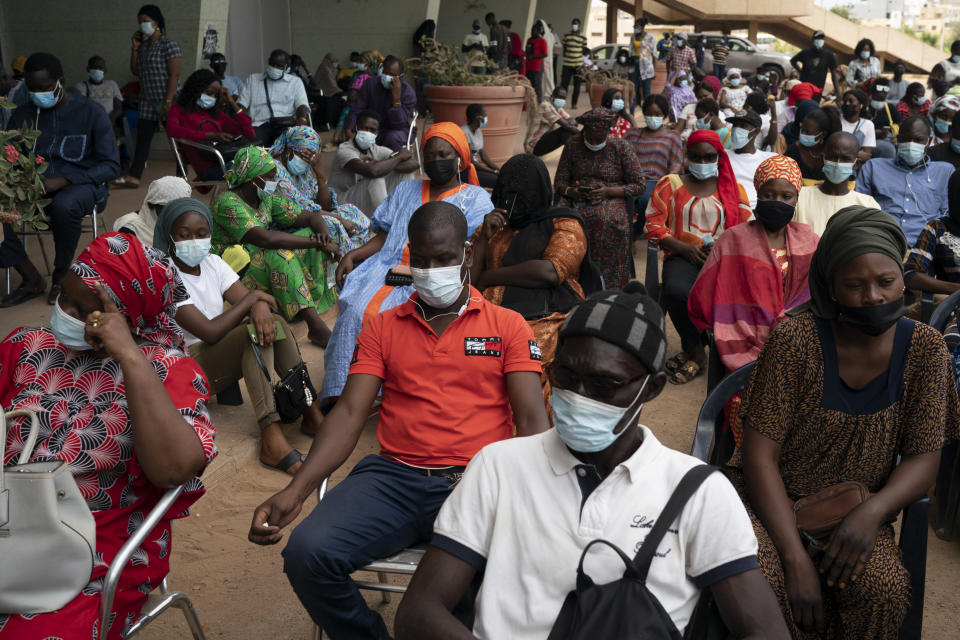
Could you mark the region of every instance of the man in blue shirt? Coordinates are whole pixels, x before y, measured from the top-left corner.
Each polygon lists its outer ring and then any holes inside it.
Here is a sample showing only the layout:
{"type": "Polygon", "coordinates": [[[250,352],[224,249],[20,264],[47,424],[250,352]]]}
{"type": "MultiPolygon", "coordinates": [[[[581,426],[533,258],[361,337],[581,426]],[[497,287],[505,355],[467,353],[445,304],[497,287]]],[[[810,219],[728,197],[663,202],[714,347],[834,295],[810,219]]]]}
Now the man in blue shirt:
{"type": "Polygon", "coordinates": [[[906,119],[900,126],[896,158],[873,158],[863,166],[856,181],[856,191],[870,195],[878,202],[882,210],[890,214],[897,220],[905,234],[910,246],[914,245],[919,234],[930,220],[946,215],[948,210],[947,183],[955,168],[949,163],[930,160],[926,153],[926,146],[931,132],[928,120],[918,115],[906,119]]]}
{"type": "MultiPolygon", "coordinates": [[[[59,59],[49,53],[35,53],[27,59],[24,71],[24,81],[30,93],[31,103],[17,108],[12,114],[8,127],[14,129],[26,123],[42,132],[32,149],[50,164],[43,176],[45,195],[53,200],[44,209],[54,236],[55,251],[54,268],[48,302],[54,305],[60,290],[60,283],[74,257],[81,231],[83,217],[92,213],[95,204],[104,207],[108,194],[106,183],[120,175],[121,169],[113,128],[106,113],[98,104],[79,95],[71,95],[65,90],[62,67],[59,59]]],[[[0,307],[9,307],[41,295],[46,288],[44,280],[27,256],[24,246],[10,225],[4,225],[4,238],[0,248],[0,267],[14,267],[21,276],[22,285],[0,301],[0,307]]]]}

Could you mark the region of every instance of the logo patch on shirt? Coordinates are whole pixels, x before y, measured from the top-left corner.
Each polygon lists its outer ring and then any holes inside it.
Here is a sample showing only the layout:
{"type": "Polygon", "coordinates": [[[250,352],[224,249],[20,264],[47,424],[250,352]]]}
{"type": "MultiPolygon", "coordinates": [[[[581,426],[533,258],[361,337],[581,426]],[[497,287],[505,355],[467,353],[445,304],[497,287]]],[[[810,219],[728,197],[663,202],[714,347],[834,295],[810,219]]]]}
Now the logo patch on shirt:
{"type": "Polygon", "coordinates": [[[465,337],[465,355],[470,356],[490,356],[499,357],[502,352],[502,339],[499,337],[465,337]]]}
{"type": "Polygon", "coordinates": [[[351,361],[351,365],[356,363],[358,361],[359,343],[356,343],[354,348],[352,357],[351,361]]]}
{"type": "Polygon", "coordinates": [[[540,348],[538,344],[535,340],[528,340],[529,350],[531,360],[542,361],[542,353],[540,348]]]}

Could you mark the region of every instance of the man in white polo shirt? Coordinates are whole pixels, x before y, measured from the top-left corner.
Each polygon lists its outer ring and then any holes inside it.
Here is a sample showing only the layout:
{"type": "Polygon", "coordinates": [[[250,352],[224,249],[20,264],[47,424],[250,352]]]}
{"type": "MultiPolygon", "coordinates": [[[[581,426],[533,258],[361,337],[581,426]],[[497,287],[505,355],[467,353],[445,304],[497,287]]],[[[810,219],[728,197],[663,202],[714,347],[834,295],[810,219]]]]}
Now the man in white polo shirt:
{"type": "MultiPolygon", "coordinates": [[[[632,557],[637,552],[683,475],[700,461],[661,445],[649,428],[635,422],[643,403],[659,395],[666,380],[663,370],[666,348],[663,314],[656,302],[639,292],[643,287],[631,282],[625,292],[609,291],[593,296],[572,311],[559,332],[560,339],[551,375],[555,430],[486,446],[476,455],[435,521],[433,542],[421,562],[396,616],[397,640],[481,638],[546,639],[569,591],[575,588],[578,562],[588,542],[602,537],[632,557]],[[484,572],[472,631],[450,613],[479,570],[484,572]]],[[[682,634],[703,589],[710,586],[724,621],[736,637],[788,639],[788,632],[773,593],[758,567],[756,539],[748,515],[731,483],[720,473],[712,473],[694,493],[657,548],[645,584],[682,634]]],[[[621,579],[625,567],[620,557],[603,545],[592,547],[583,568],[597,585],[621,579]]]]}
{"type": "Polygon", "coordinates": [[[237,102],[247,110],[258,140],[262,146],[269,147],[288,126],[309,125],[309,104],[304,85],[300,78],[289,73],[290,57],[285,51],[278,49],[271,52],[265,72],[251,74],[244,83],[237,102]]]}

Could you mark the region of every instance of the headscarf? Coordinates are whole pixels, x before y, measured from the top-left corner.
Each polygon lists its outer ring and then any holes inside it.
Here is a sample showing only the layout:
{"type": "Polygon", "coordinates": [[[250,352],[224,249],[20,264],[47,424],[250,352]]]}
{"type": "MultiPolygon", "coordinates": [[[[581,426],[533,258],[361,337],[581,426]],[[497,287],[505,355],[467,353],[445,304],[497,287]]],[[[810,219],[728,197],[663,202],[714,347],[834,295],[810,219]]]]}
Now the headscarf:
{"type": "Polygon", "coordinates": [[[960,172],[954,172],[949,179],[948,184],[948,215],[941,218],[941,220],[953,235],[960,237],[960,172]]]}
{"type": "Polygon", "coordinates": [[[714,98],[718,97],[719,93],[723,86],[721,80],[715,76],[711,75],[703,77],[703,81],[710,85],[713,89],[714,94],[714,98]]]}
{"type": "Polygon", "coordinates": [[[322,91],[324,96],[333,96],[341,92],[340,88],[337,84],[337,70],[333,62],[338,59],[335,53],[328,52],[325,56],[315,72],[313,79],[314,85],[322,91]]]}
{"type": "Polygon", "coordinates": [[[112,232],[96,237],[69,268],[94,292],[96,282],[101,282],[120,312],[130,320],[137,335],[148,341],[158,343],[167,347],[184,350],[184,335],[174,319],[178,304],[188,299],[187,293],[168,256],[153,247],[145,246],[133,235],[112,232]]]}
{"type": "Polygon", "coordinates": [[[146,15],[157,23],[159,30],[163,33],[165,33],[165,23],[163,15],[159,7],[153,4],[145,4],[138,10],[137,15],[146,15]]]}
{"type": "Polygon", "coordinates": [[[932,120],[938,111],[945,109],[951,109],[955,111],[960,110],[960,97],[948,94],[937,99],[929,110],[929,115],[932,120]]]}
{"type": "Polygon", "coordinates": [[[739,205],[740,201],[737,186],[737,182],[729,158],[717,133],[710,129],[701,129],[692,132],[687,141],[686,150],[696,143],[707,142],[716,149],[718,156],[718,183],[717,190],[725,214],[724,225],[725,229],[735,226],[739,221],[739,205]]]}
{"type": "Polygon", "coordinates": [[[792,184],[796,189],[798,194],[803,185],[803,179],[801,171],[795,160],[783,155],[774,155],[763,161],[758,167],[755,173],[754,180],[754,186],[758,191],[765,184],[771,180],[776,179],[782,179],[792,184]]]}
{"type": "Polygon", "coordinates": [[[113,226],[115,232],[125,227],[133,230],[142,244],[152,244],[154,231],[158,211],[168,203],[173,200],[190,196],[192,188],[183,178],[175,176],[165,176],[150,183],[139,211],[127,213],[116,220],[113,226]]]}
{"type": "Polygon", "coordinates": [[[800,100],[794,109],[793,120],[784,126],[781,132],[785,139],[788,145],[797,141],[800,131],[802,120],[813,111],[819,108],[819,104],[815,101],[811,100],[800,100]]]}
{"type": "Polygon", "coordinates": [[[420,46],[420,41],[423,36],[430,38],[434,37],[436,29],[436,22],[430,18],[422,22],[413,35],[413,43],[414,47],[420,46]]]}
{"type": "Polygon", "coordinates": [[[503,193],[506,190],[516,193],[517,197],[509,214],[508,222],[511,228],[520,229],[540,218],[552,206],[553,194],[549,173],[543,161],[537,156],[530,154],[518,154],[509,159],[501,168],[492,195],[492,199],[496,206],[504,206],[503,193]]]}
{"type": "Polygon", "coordinates": [[[429,127],[423,135],[422,145],[424,150],[429,140],[435,137],[441,138],[451,144],[460,157],[460,172],[467,171],[467,183],[479,186],[479,182],[476,169],[472,163],[470,149],[465,134],[459,126],[451,122],[439,122],[429,127]]]}
{"type": "Polygon", "coordinates": [[[612,110],[604,107],[597,107],[586,112],[577,117],[576,121],[582,125],[586,131],[597,132],[608,132],[611,127],[617,122],[618,114],[612,110]]]}
{"type": "Polygon", "coordinates": [[[360,56],[364,59],[367,65],[366,73],[371,74],[376,74],[378,68],[385,58],[378,50],[368,50],[361,52],[360,56]]]}
{"type": "Polygon", "coordinates": [[[734,75],[741,76],[742,80],[742,73],[740,68],[732,67],[728,67],[724,76],[724,80],[729,80],[734,75]]]}
{"type": "Polygon", "coordinates": [[[309,126],[301,125],[287,128],[276,140],[269,150],[269,154],[275,158],[279,158],[288,147],[298,153],[312,152],[317,153],[321,147],[321,141],[320,137],[314,129],[309,126]]]}
{"type": "MultiPolygon", "coordinates": [[[[679,119],[681,112],[685,106],[692,103],[696,103],[696,96],[692,87],[688,85],[687,87],[675,86],[670,86],[670,94],[669,98],[671,107],[675,118],[679,119]]],[[[677,78],[683,78],[687,75],[685,71],[679,71],[677,78]]]]}
{"type": "Polygon", "coordinates": [[[791,106],[802,100],[811,100],[822,93],[822,89],[808,82],[801,82],[789,90],[787,105],[791,106]]]}
{"type": "Polygon", "coordinates": [[[812,259],[809,272],[810,301],[791,310],[788,315],[794,315],[809,310],[822,319],[831,320],[837,317],[838,309],[830,290],[833,277],[836,271],[858,256],[869,253],[879,253],[889,257],[902,267],[903,258],[909,248],[903,231],[891,215],[878,209],[855,205],[841,209],[829,219],[812,259]]]}
{"type": "Polygon", "coordinates": [[[249,181],[260,175],[268,172],[276,167],[274,160],[265,148],[257,146],[249,146],[241,149],[235,154],[232,167],[225,174],[225,178],[232,189],[249,181]]]}
{"type": "Polygon", "coordinates": [[[158,217],[153,236],[153,247],[169,255],[169,247],[171,240],[172,226],[180,216],[187,212],[196,212],[202,214],[211,230],[213,226],[212,215],[207,205],[200,201],[189,197],[184,197],[172,201],[165,206],[158,217]]]}

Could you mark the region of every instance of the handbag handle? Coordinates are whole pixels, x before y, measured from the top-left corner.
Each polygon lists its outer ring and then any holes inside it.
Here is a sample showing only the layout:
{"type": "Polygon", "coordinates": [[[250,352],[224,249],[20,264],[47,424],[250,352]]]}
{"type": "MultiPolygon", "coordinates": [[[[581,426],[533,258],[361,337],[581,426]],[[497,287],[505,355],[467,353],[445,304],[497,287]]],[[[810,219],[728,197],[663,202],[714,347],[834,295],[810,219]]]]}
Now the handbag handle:
{"type": "Polygon", "coordinates": [[[266,99],[271,119],[275,117],[274,113],[270,99],[267,82],[267,78],[265,76],[263,79],[263,85],[266,99]]]}
{"type": "Polygon", "coordinates": [[[35,412],[27,410],[16,410],[4,413],[0,419],[0,493],[4,491],[4,486],[2,468],[5,456],[6,436],[6,421],[9,418],[20,417],[31,417],[31,423],[30,431],[23,449],[16,464],[21,465],[28,462],[35,446],[39,433],[39,420],[35,412]]]}
{"type": "Polygon", "coordinates": [[[271,376],[269,371],[263,359],[262,354],[257,344],[251,340],[250,345],[254,355],[265,376],[268,383],[271,381],[271,376]]]}
{"type": "Polygon", "coordinates": [[[618,547],[612,543],[604,539],[595,539],[588,543],[583,551],[578,565],[577,574],[577,590],[583,590],[592,584],[592,581],[584,571],[583,566],[586,556],[589,550],[594,544],[601,543],[611,548],[620,556],[626,567],[624,578],[629,577],[635,579],[642,579],[643,577],[638,570],[633,560],[628,556],[618,547]]]}

